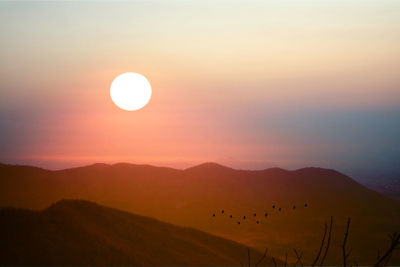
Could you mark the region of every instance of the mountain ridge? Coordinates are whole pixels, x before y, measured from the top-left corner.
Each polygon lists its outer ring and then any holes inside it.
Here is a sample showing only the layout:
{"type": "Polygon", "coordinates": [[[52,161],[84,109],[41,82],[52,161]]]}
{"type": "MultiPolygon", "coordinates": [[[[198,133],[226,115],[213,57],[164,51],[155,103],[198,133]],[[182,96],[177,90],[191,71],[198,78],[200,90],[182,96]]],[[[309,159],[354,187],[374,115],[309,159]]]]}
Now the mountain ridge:
{"type": "Polygon", "coordinates": [[[264,172],[268,171],[275,172],[295,172],[311,170],[317,170],[330,171],[347,176],[347,175],[340,172],[334,169],[310,166],[291,170],[278,167],[274,167],[258,169],[247,169],[235,168],[224,165],[219,163],[213,162],[205,162],[186,168],[175,168],[171,167],[154,165],[150,164],[139,164],[124,162],[120,162],[111,164],[99,162],[81,166],[66,168],[58,169],[54,170],[36,166],[33,165],[17,164],[0,163],[0,167],[19,167],[37,169],[50,172],[58,172],[77,169],[94,168],[100,168],[119,167],[123,166],[128,167],[140,167],[144,168],[148,167],[152,168],[167,169],[179,171],[189,171],[197,169],[212,169],[216,168],[221,169],[237,171],[256,172],[264,172]]]}

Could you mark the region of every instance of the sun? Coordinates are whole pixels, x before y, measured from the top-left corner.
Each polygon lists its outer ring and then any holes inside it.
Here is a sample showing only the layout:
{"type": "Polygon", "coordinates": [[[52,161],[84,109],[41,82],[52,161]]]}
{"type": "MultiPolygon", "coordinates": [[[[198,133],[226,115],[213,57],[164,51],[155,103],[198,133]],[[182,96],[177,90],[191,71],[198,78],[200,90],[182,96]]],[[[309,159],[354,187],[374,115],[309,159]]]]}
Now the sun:
{"type": "Polygon", "coordinates": [[[142,75],[137,73],[132,72],[128,72],[118,75],[113,81],[110,88],[110,95],[113,102],[120,108],[127,111],[138,110],[144,107],[149,101],[151,97],[152,91],[151,86],[148,80],[142,75]]]}

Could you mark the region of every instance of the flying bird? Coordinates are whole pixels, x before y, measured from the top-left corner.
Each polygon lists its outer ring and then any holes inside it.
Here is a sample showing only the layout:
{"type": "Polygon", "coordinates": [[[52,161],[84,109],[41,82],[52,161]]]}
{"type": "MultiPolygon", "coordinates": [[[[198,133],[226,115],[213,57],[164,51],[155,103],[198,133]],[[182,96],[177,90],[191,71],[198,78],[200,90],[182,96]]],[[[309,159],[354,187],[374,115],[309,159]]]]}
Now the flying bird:
{"type": "Polygon", "coordinates": [[[240,221],[239,221],[236,223],[240,225],[240,221]]]}
{"type": "Polygon", "coordinates": [[[243,219],[246,219],[246,216],[243,216],[243,219]]]}
{"type": "Polygon", "coordinates": [[[277,209],[280,211],[281,211],[281,208],[277,209]]]}
{"type": "Polygon", "coordinates": [[[272,205],[272,208],[275,209],[275,205],[272,205]]]}
{"type": "Polygon", "coordinates": [[[234,216],[231,215],[228,217],[232,218],[234,216]]]}
{"type": "Polygon", "coordinates": [[[297,206],[293,205],[293,210],[297,208],[295,207],[297,206]]]}
{"type": "Polygon", "coordinates": [[[308,204],[306,203],[303,205],[306,207],[308,207],[308,204]]]}
{"type": "Polygon", "coordinates": [[[253,216],[256,216],[256,213],[254,213],[253,216]]]}
{"type": "Polygon", "coordinates": [[[259,221],[256,221],[257,224],[259,224],[259,221]]]}
{"type": "Polygon", "coordinates": [[[214,218],[216,216],[214,212],[212,215],[214,218]]]}
{"type": "Polygon", "coordinates": [[[224,214],[224,210],[222,210],[221,213],[224,214]]]}
{"type": "Polygon", "coordinates": [[[265,217],[269,216],[268,215],[268,213],[265,213],[265,217]]]}

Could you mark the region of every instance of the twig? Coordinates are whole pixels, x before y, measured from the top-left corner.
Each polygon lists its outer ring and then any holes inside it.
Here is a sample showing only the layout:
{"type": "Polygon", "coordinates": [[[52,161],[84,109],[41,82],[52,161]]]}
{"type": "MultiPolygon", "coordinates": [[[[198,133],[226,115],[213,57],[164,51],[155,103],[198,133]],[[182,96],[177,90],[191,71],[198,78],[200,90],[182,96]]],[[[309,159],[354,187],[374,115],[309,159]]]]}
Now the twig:
{"type": "Polygon", "coordinates": [[[284,267],[288,266],[287,265],[287,252],[285,252],[285,258],[284,267]]]}
{"type": "Polygon", "coordinates": [[[327,245],[323,256],[320,263],[320,266],[323,266],[325,260],[329,249],[331,237],[333,221],[333,216],[331,216],[330,219],[329,233],[328,234],[327,245]]]}
{"type": "Polygon", "coordinates": [[[391,241],[391,244],[387,251],[378,259],[374,266],[376,267],[385,266],[388,262],[393,252],[393,250],[398,249],[400,244],[400,234],[395,232],[396,233],[390,234],[389,233],[389,237],[391,241]]]}
{"type": "Polygon", "coordinates": [[[322,240],[320,247],[320,248],[316,257],[311,266],[314,267],[318,260],[321,254],[323,246],[325,241],[327,230],[327,224],[325,221],[324,228],[324,232],[322,240]]]}
{"type": "Polygon", "coordinates": [[[250,267],[250,249],[248,248],[247,247],[248,251],[248,267],[250,267]]]}
{"type": "Polygon", "coordinates": [[[275,267],[277,267],[277,265],[276,261],[274,257],[272,257],[272,261],[273,261],[275,267]]]}
{"type": "Polygon", "coordinates": [[[347,257],[350,255],[351,251],[348,253],[346,253],[346,245],[348,236],[349,228],[351,220],[352,219],[348,218],[346,231],[345,234],[344,240],[342,245],[343,261],[343,266],[346,267],[347,265],[347,257]]]}
{"type": "Polygon", "coordinates": [[[392,255],[391,253],[384,262],[383,265],[383,266],[387,266],[389,261],[390,261],[390,259],[392,255]]]}
{"type": "Polygon", "coordinates": [[[268,249],[267,247],[263,255],[260,259],[256,264],[255,267],[257,267],[262,261],[266,256],[268,251],[268,249]]]}
{"type": "Polygon", "coordinates": [[[303,255],[303,252],[299,253],[301,254],[299,255],[296,249],[293,249],[297,258],[297,260],[294,265],[293,267],[296,267],[298,263],[302,264],[300,265],[303,266],[302,260],[301,259],[303,255]]]}

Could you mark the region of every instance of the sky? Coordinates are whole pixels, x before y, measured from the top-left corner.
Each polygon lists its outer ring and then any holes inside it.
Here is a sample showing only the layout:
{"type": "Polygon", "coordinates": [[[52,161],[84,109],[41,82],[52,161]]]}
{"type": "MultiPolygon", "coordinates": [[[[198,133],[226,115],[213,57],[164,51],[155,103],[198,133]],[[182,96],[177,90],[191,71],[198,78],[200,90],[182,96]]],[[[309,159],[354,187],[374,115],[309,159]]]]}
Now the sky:
{"type": "Polygon", "coordinates": [[[142,163],[183,168],[211,161],[237,168],[256,169],[275,167],[294,169],[309,166],[333,168],[356,177],[394,173],[400,174],[400,1],[355,1],[297,1],[104,1],[0,2],[0,162],[14,164],[29,164],[51,169],[58,169],[100,162],[111,163],[121,162],[142,163]],[[123,72],[137,72],[147,77],[153,90],[149,104],[141,110],[128,112],[120,109],[111,101],[109,90],[113,79],[123,72]]]}

